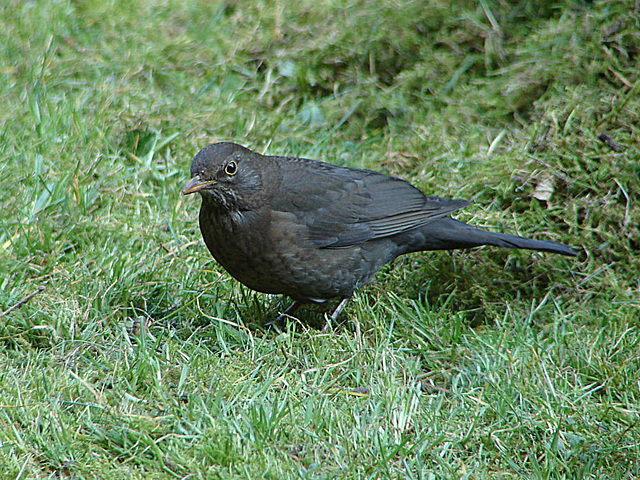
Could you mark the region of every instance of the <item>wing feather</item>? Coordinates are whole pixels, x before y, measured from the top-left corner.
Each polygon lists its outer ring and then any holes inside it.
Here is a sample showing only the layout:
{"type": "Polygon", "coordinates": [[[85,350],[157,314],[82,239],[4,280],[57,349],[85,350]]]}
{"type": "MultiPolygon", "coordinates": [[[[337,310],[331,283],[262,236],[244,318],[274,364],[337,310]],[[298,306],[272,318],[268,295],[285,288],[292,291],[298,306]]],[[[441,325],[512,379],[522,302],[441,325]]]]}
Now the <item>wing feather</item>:
{"type": "Polygon", "coordinates": [[[273,206],[280,209],[289,210],[297,216],[299,221],[307,226],[310,240],[319,248],[340,248],[394,235],[426,225],[434,220],[445,216],[469,204],[466,200],[456,200],[424,195],[419,189],[402,180],[372,171],[347,168],[310,160],[289,158],[281,164],[285,189],[280,189],[281,198],[274,199],[273,206]]]}

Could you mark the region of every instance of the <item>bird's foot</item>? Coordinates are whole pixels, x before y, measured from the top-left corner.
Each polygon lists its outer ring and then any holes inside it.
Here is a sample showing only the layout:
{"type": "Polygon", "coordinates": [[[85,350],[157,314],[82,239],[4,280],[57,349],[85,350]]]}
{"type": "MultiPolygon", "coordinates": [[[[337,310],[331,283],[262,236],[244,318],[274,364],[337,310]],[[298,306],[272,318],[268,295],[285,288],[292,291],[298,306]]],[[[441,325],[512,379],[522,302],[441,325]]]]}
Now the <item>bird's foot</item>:
{"type": "Polygon", "coordinates": [[[273,321],[265,323],[265,327],[269,329],[274,328],[281,329],[285,324],[286,318],[291,318],[296,311],[303,305],[304,302],[294,301],[286,310],[278,315],[273,321]]]}

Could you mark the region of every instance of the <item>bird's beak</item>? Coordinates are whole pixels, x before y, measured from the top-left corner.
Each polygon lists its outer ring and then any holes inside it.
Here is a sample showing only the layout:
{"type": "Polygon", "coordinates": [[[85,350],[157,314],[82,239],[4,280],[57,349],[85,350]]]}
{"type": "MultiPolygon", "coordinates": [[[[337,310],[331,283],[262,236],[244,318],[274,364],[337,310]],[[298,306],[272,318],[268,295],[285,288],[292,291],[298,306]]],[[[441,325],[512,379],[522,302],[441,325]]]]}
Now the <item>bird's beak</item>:
{"type": "Polygon", "coordinates": [[[198,175],[196,175],[187,182],[183,188],[181,192],[182,195],[187,195],[195,193],[203,189],[212,184],[218,183],[214,180],[208,181],[202,181],[198,175]]]}

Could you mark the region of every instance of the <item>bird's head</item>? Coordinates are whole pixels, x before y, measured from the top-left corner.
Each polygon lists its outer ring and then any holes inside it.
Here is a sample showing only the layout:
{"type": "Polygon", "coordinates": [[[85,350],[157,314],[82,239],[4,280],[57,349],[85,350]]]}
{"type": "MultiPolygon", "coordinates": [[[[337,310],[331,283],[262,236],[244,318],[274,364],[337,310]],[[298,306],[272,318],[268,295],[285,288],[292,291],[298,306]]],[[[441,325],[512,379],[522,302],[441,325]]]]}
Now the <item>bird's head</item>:
{"type": "Polygon", "coordinates": [[[267,173],[268,167],[265,163],[266,157],[236,144],[228,142],[222,142],[209,145],[201,150],[195,157],[191,166],[191,178],[184,187],[181,193],[186,196],[197,192],[201,194],[204,202],[210,202],[217,207],[224,210],[246,210],[256,208],[260,205],[263,195],[263,176],[267,173]]]}

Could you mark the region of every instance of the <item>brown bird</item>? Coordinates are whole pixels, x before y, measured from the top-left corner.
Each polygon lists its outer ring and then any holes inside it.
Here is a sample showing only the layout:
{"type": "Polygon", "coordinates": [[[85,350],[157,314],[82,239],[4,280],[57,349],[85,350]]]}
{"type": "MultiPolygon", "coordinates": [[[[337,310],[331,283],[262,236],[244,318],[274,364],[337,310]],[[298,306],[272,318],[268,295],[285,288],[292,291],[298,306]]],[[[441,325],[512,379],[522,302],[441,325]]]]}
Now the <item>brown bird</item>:
{"type": "Polygon", "coordinates": [[[284,314],[290,314],[302,303],[341,299],[332,316],[336,318],[354,291],[368,283],[382,266],[403,254],[420,251],[472,248],[483,245],[544,251],[572,256],[577,255],[569,246],[556,242],[536,240],[482,230],[451,218],[449,214],[468,205],[468,201],[426,196],[419,190],[403,180],[372,171],[338,166],[302,158],[261,155],[234,143],[223,142],[207,146],[196,155],[191,166],[191,178],[183,188],[182,195],[200,192],[202,199],[199,222],[204,241],[214,258],[236,279],[251,289],[266,293],[287,295],[296,301],[284,314]]]}

